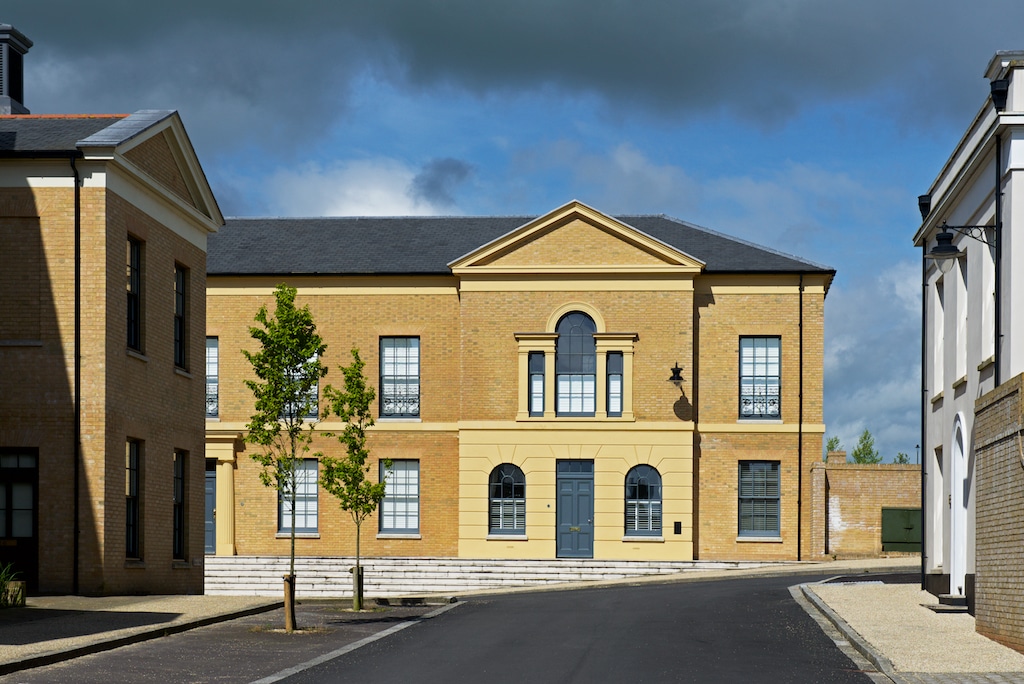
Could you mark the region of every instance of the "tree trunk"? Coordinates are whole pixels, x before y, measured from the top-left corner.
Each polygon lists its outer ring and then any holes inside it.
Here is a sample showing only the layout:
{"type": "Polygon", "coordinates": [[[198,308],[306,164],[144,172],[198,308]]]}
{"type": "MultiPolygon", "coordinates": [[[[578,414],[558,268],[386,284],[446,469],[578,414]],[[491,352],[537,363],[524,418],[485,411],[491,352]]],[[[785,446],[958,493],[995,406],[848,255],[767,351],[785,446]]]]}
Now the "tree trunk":
{"type": "Polygon", "coordinates": [[[363,575],[360,560],[360,551],[361,521],[356,521],[357,532],[356,539],[356,564],[353,570],[353,611],[361,611],[363,603],[363,575]]]}
{"type": "Polygon", "coordinates": [[[284,585],[285,632],[289,633],[294,632],[296,628],[295,607],[295,574],[283,575],[284,585]]]}

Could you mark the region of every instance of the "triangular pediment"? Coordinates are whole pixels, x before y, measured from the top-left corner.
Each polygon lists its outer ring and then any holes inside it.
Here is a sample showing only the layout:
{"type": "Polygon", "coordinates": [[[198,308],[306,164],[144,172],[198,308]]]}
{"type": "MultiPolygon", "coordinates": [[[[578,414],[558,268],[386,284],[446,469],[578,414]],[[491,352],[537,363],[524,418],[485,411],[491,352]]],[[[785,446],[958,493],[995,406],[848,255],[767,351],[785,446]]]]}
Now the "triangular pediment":
{"type": "Polygon", "coordinates": [[[704,266],[702,262],[618,220],[577,201],[573,201],[514,230],[449,264],[454,274],[473,274],[614,273],[699,273],[704,266]]]}

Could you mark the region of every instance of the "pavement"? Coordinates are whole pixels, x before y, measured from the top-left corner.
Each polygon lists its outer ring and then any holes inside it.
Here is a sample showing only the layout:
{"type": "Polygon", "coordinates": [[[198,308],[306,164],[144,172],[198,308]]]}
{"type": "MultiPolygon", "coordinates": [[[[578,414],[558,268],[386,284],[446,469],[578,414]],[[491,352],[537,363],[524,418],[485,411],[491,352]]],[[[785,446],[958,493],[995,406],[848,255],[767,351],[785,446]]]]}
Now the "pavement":
{"type": "MultiPolygon", "coordinates": [[[[692,572],[677,575],[519,589],[510,591],[547,591],[604,585],[655,582],[689,582],[718,577],[825,574],[831,581],[794,585],[789,591],[844,653],[874,682],[904,684],[987,684],[1024,683],[1024,655],[976,633],[974,618],[967,613],[941,613],[928,608],[938,601],[905,576],[918,570],[919,559],[913,557],[816,563],[780,564],[757,569],[692,572]]],[[[29,598],[25,607],[0,610],[0,676],[216,623],[278,609],[283,605],[278,600],[256,597],[202,596],[143,596],[99,597],[53,596],[29,598]]],[[[420,619],[422,611],[409,612],[407,620],[420,619]]],[[[448,597],[427,597],[427,603],[435,603],[448,597]]]]}

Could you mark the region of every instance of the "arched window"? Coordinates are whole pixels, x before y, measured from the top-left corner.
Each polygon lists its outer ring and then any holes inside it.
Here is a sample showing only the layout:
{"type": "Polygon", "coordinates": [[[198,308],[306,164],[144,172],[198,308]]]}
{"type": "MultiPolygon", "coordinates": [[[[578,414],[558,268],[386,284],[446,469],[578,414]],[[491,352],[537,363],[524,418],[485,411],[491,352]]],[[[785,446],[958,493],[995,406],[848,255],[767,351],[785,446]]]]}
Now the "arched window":
{"type": "Polygon", "coordinates": [[[662,531],[662,517],[661,504],[662,494],[661,477],[656,469],[648,465],[638,465],[627,473],[625,484],[625,535],[660,535],[662,531]]]}
{"type": "Polygon", "coordinates": [[[562,317],[556,328],[557,334],[555,367],[557,394],[556,414],[561,415],[595,416],[596,370],[596,344],[595,339],[596,325],[591,317],[581,312],[570,312],[562,317]]]}
{"type": "Polygon", "coordinates": [[[515,465],[506,463],[498,466],[492,470],[489,481],[489,533],[494,534],[525,534],[525,477],[521,469],[515,465]]]}

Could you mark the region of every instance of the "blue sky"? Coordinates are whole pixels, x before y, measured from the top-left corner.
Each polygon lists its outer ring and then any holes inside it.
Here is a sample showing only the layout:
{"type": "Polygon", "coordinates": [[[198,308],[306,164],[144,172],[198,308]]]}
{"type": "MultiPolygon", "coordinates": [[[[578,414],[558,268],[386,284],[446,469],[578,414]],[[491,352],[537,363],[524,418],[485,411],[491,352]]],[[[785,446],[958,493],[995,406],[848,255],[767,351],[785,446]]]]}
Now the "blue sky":
{"type": "Polygon", "coordinates": [[[132,1],[5,0],[0,21],[14,25],[36,43],[26,59],[25,101],[33,113],[129,112],[149,107],[179,110],[222,209],[229,216],[540,214],[575,198],[608,213],[664,213],[836,268],[839,272],[826,301],[825,422],[850,450],[867,427],[886,461],[902,450],[913,460],[919,436],[920,254],[910,242],[920,220],[915,197],[925,192],[988,94],[983,71],[996,50],[1024,48],[1024,3],[1017,0],[864,0],[849,3],[836,0],[521,0],[517,3],[464,0],[313,1],[219,0],[143,3],[132,1]]]}

